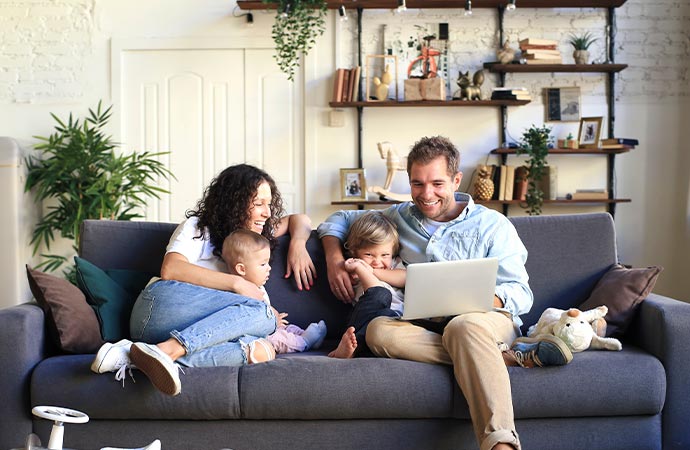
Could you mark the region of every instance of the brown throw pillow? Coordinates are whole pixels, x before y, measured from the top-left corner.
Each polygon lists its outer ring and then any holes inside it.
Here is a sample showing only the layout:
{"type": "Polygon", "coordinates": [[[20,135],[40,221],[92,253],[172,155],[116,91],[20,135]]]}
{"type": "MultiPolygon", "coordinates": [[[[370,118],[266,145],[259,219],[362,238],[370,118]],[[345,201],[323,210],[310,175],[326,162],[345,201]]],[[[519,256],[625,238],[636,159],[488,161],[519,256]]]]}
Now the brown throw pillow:
{"type": "Polygon", "coordinates": [[[634,315],[636,309],[652,290],[663,267],[659,266],[653,266],[645,268],[628,268],[620,264],[616,264],[599,280],[588,299],[578,307],[582,310],[590,310],[602,305],[608,306],[608,312],[605,318],[607,322],[607,329],[606,336],[620,336],[624,334],[634,315]]]}
{"type": "Polygon", "coordinates": [[[44,311],[46,318],[46,325],[50,339],[63,351],[71,353],[93,353],[103,344],[97,319],[93,310],[88,304],[83,293],[68,281],[31,268],[27,264],[26,268],[30,289],[37,302],[44,311]]]}

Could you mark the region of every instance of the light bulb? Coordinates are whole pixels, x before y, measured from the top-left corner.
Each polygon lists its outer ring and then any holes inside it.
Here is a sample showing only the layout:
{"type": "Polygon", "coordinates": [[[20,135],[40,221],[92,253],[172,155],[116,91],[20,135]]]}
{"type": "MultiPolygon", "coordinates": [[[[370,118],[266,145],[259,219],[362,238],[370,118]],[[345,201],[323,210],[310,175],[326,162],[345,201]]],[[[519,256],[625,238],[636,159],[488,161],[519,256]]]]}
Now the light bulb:
{"type": "Polygon", "coordinates": [[[344,21],[343,22],[348,20],[348,17],[344,5],[341,5],[338,9],[339,13],[340,21],[344,21]]]}
{"type": "Polygon", "coordinates": [[[516,9],[516,0],[509,0],[509,2],[506,7],[507,12],[508,11],[512,11],[516,9]]]}
{"type": "Polygon", "coordinates": [[[400,13],[406,11],[407,9],[406,4],[406,0],[398,0],[398,6],[396,10],[396,12],[400,13]]]}
{"type": "Polygon", "coordinates": [[[471,0],[467,0],[465,6],[464,16],[471,16],[472,14],[472,4],[471,0]]]}

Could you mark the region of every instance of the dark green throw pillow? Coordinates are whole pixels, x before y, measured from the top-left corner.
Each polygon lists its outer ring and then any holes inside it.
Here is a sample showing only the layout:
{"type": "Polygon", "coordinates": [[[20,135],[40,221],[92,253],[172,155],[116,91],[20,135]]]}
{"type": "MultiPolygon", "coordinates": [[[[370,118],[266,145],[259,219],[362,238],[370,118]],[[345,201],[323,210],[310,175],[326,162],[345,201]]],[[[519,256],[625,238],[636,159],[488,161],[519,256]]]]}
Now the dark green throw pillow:
{"type": "Polygon", "coordinates": [[[75,257],[77,272],[77,284],[85,295],[87,301],[94,310],[99,322],[102,338],[106,341],[114,342],[124,338],[129,338],[129,320],[132,308],[138,296],[153,275],[137,271],[118,269],[104,270],[84,259],[79,257],[75,257]]]}

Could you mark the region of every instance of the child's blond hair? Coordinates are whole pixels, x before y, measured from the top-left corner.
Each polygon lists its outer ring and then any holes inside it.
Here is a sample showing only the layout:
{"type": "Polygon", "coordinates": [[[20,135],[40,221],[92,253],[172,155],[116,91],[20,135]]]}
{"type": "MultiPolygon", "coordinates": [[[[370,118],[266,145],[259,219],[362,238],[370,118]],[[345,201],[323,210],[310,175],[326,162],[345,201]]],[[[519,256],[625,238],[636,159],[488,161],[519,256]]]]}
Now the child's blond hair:
{"type": "Polygon", "coordinates": [[[238,229],[227,236],[223,242],[222,253],[222,257],[228,267],[233,267],[238,263],[243,262],[247,255],[271,246],[269,240],[260,234],[246,229],[238,229]]]}
{"type": "Polygon", "coordinates": [[[344,246],[353,256],[359,249],[382,244],[393,242],[393,255],[397,255],[399,248],[399,236],[395,224],[387,217],[383,213],[376,211],[371,211],[363,214],[354,221],[351,226],[344,246]]]}

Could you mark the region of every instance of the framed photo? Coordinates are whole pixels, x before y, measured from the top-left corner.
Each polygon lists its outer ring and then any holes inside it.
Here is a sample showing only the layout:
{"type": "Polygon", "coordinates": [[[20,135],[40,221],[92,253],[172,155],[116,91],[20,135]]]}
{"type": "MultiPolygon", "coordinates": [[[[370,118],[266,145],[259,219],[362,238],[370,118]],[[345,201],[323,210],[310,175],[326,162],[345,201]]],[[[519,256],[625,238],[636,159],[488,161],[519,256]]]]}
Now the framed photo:
{"type": "Polygon", "coordinates": [[[599,147],[599,142],[601,133],[602,117],[583,117],[580,122],[578,137],[578,143],[580,148],[594,148],[599,147]]]}
{"type": "Polygon", "coordinates": [[[580,100],[580,87],[565,87],[563,88],[548,88],[544,89],[546,97],[545,105],[546,115],[546,121],[577,122],[580,118],[581,101],[580,100]]]}
{"type": "Polygon", "coordinates": [[[367,200],[367,190],[366,186],[365,173],[364,169],[358,168],[345,168],[340,170],[341,199],[344,201],[351,200],[367,200]]]}

